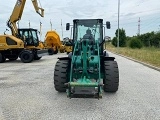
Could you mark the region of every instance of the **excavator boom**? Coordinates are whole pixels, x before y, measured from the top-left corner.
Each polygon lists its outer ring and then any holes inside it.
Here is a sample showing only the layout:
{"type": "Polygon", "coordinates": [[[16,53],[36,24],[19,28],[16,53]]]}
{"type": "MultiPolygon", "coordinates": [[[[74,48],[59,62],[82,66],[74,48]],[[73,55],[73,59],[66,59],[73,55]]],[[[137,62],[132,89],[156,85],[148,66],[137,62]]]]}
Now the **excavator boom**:
{"type": "Polygon", "coordinates": [[[44,9],[39,7],[38,8],[38,4],[37,0],[31,0],[35,9],[36,12],[42,17],[44,17],[44,9]]]}
{"type": "MultiPolygon", "coordinates": [[[[29,63],[33,61],[34,60],[40,60],[42,56],[46,55],[47,54],[48,56],[48,49],[45,49],[44,45],[40,41],[38,37],[38,31],[37,29],[29,28],[18,28],[16,23],[21,19],[23,12],[25,6],[26,0],[16,0],[16,3],[14,7],[11,15],[7,23],[7,24],[10,29],[12,33],[12,35],[6,35],[8,34],[2,35],[0,35],[0,63],[6,62],[4,61],[7,59],[9,59],[11,61],[15,60],[19,57],[23,63],[29,63]]],[[[35,10],[42,18],[44,15],[44,9],[38,6],[38,4],[37,0],[31,0],[35,10]]]]}
{"type": "MultiPolygon", "coordinates": [[[[17,37],[18,35],[18,30],[16,24],[17,21],[21,19],[24,8],[26,1],[27,0],[17,0],[16,4],[15,5],[9,20],[7,24],[7,26],[11,29],[12,33],[12,35],[17,37]]],[[[38,4],[37,0],[31,0],[36,12],[42,17],[44,17],[44,9],[39,7],[38,4]]]]}

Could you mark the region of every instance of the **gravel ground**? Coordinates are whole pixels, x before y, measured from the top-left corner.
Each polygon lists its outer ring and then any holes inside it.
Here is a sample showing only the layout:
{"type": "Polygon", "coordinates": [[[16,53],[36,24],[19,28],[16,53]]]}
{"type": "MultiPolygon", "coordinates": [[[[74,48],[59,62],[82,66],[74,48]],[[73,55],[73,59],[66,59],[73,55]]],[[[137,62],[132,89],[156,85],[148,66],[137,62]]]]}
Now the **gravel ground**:
{"type": "Polygon", "coordinates": [[[95,99],[85,99],[79,98],[68,99],[65,93],[59,93],[55,91],[53,81],[54,67],[58,57],[66,55],[64,54],[59,54],[51,56],[44,56],[41,60],[30,63],[23,63],[19,60],[12,62],[7,61],[0,64],[0,120],[160,120],[160,72],[157,71],[127,59],[110,53],[109,55],[115,57],[119,67],[120,82],[119,89],[116,93],[104,93],[103,98],[99,100],[95,99]]]}

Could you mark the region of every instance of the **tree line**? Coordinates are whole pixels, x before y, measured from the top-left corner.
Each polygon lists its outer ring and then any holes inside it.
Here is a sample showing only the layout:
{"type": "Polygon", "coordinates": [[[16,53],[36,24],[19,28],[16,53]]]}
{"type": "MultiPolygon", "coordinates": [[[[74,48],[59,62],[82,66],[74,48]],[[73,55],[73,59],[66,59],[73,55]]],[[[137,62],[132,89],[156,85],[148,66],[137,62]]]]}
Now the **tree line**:
{"type": "MultiPolygon", "coordinates": [[[[130,37],[126,36],[126,33],[124,29],[122,28],[123,29],[119,29],[119,47],[125,47],[127,46],[133,48],[151,47],[155,47],[160,48],[160,32],[154,32],[154,31],[143,34],[138,35],[130,37]]],[[[112,43],[116,48],[117,46],[118,30],[118,28],[115,33],[115,37],[112,39],[112,43]]]]}

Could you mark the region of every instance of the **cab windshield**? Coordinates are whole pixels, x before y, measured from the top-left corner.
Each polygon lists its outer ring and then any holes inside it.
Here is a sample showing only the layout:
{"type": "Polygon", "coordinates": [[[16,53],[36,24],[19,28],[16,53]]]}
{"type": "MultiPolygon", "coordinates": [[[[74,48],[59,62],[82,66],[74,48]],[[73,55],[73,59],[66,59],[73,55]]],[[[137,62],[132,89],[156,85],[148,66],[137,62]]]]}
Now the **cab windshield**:
{"type": "Polygon", "coordinates": [[[37,30],[31,29],[21,29],[17,30],[19,31],[20,38],[23,40],[25,36],[25,42],[26,42],[28,46],[37,46],[39,43],[38,35],[37,34],[37,30]]]}
{"type": "Polygon", "coordinates": [[[86,21],[80,20],[76,22],[74,28],[75,26],[74,31],[74,40],[78,40],[78,41],[82,39],[87,39],[92,38],[94,40],[98,40],[99,42],[101,41],[103,36],[102,35],[103,31],[102,33],[103,27],[101,22],[98,21],[100,20],[87,20],[89,21],[84,20],[86,21]]]}

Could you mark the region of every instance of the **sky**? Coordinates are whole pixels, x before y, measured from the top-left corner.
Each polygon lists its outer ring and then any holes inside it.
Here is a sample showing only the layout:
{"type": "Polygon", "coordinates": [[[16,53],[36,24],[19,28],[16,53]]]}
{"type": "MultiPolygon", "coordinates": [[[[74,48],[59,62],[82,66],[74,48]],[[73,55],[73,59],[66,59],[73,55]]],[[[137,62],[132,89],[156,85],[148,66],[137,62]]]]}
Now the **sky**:
{"type": "MultiPolygon", "coordinates": [[[[40,21],[42,24],[42,35],[40,38],[43,42],[47,31],[51,30],[51,24],[49,23],[52,23],[52,30],[56,30],[60,37],[62,39],[66,37],[70,37],[71,35],[71,31],[66,31],[65,27],[67,22],[72,24],[73,20],[74,19],[95,19],[99,18],[103,19],[104,23],[104,25],[106,21],[110,21],[111,25],[111,29],[107,30],[105,30],[105,34],[106,36],[110,36],[112,39],[115,35],[115,32],[118,27],[118,0],[36,0],[39,1],[39,6],[43,8],[44,8],[44,17],[40,17],[35,11],[33,6],[31,0],[26,0],[26,2],[21,20],[20,19],[19,26],[21,28],[28,28],[29,26],[29,20],[30,22],[30,26],[33,28],[40,30],[40,21]],[[62,27],[61,24],[61,20],[62,22],[62,27]]],[[[147,33],[147,32],[156,31],[154,32],[160,31],[160,0],[120,0],[119,21],[119,28],[123,28],[125,31],[127,36],[132,36],[137,35],[138,31],[138,23],[140,26],[140,34],[147,33]],[[140,22],[138,22],[139,20],[140,18],[140,22]]],[[[4,34],[3,33],[7,27],[6,22],[9,18],[11,14],[16,3],[16,0],[0,0],[0,34],[4,34]]],[[[10,34],[10,31],[5,33],[10,34]]]]}

